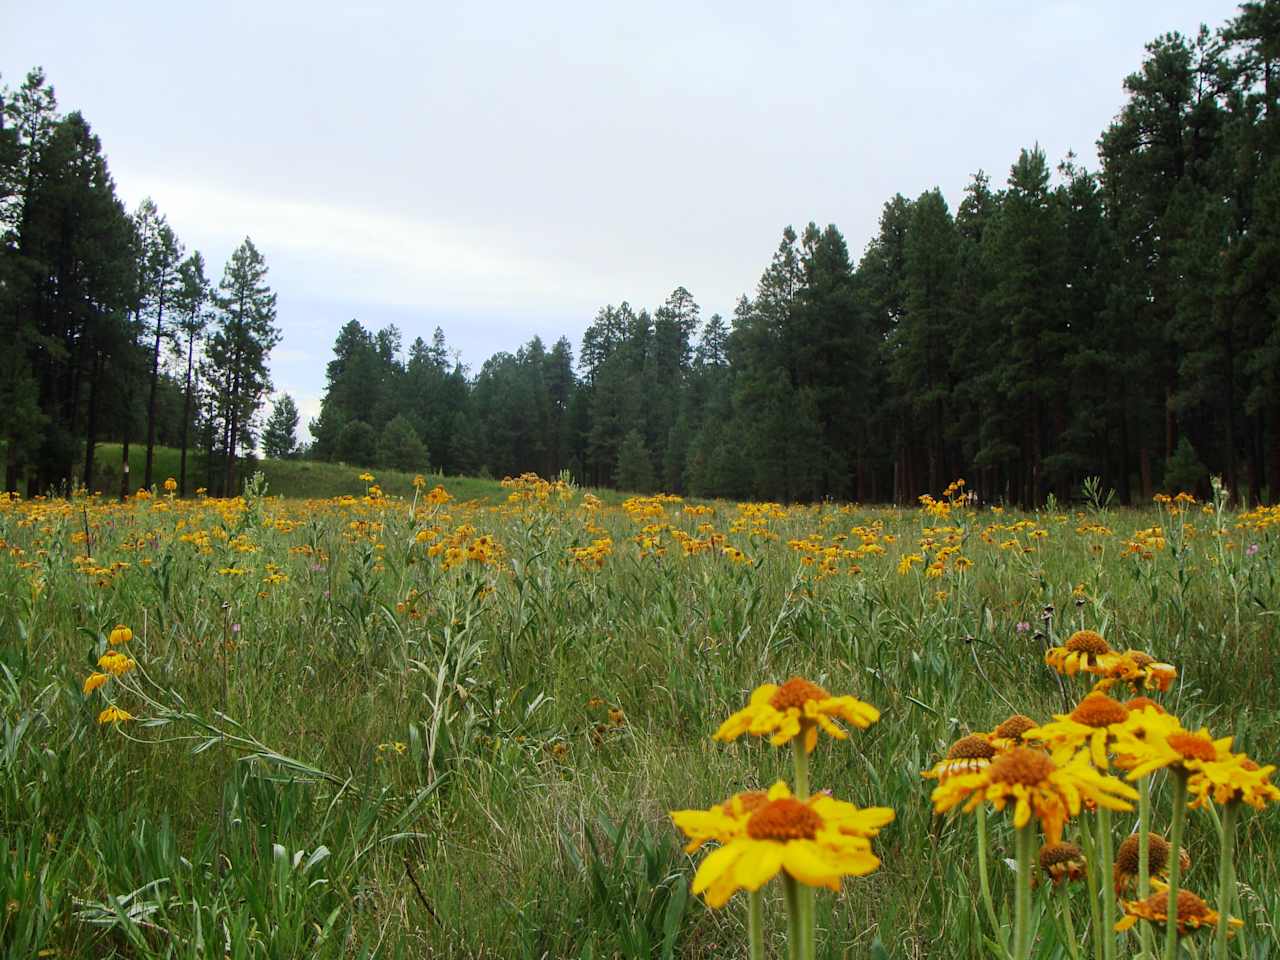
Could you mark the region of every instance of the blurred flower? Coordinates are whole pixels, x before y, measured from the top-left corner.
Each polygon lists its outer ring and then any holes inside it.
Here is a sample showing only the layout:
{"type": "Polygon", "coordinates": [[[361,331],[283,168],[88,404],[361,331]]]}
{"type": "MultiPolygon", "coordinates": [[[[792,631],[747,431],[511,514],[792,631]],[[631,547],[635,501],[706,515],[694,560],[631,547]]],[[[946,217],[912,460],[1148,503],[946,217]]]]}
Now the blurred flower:
{"type": "Polygon", "coordinates": [[[1071,676],[1083,670],[1091,671],[1099,664],[1100,659],[1112,653],[1111,649],[1105,639],[1097,632],[1090,630],[1079,630],[1071,635],[1064,646],[1054,647],[1046,652],[1045,663],[1059,672],[1071,676]]]}
{"type": "Polygon", "coordinates": [[[87,696],[105,684],[110,678],[109,674],[98,672],[93,672],[86,679],[83,686],[83,693],[87,696]]]}
{"type": "MultiPolygon", "coordinates": [[[[1208,906],[1200,897],[1187,890],[1178,890],[1174,920],[1180,936],[1202,927],[1216,927],[1220,915],[1208,906]]],[[[1160,890],[1142,901],[1123,901],[1124,916],[1115,926],[1116,931],[1128,930],[1140,919],[1164,925],[1169,921],[1168,911],[1169,897],[1167,891],[1160,890]]],[[[1232,917],[1227,920],[1230,927],[1243,927],[1243,920],[1232,917]]]]}
{"type": "Polygon", "coordinates": [[[1041,869],[1056,886],[1081,879],[1085,876],[1086,862],[1080,847],[1072,843],[1059,841],[1043,844],[1039,854],[1039,864],[1041,869]]]}
{"type": "Polygon", "coordinates": [[[134,719],[134,717],[126,711],[114,705],[111,705],[101,711],[98,717],[98,724],[103,725],[110,723],[117,723],[134,719]]]}
{"type": "MultiPolygon", "coordinates": [[[[1116,894],[1121,896],[1131,887],[1139,872],[1139,835],[1135,833],[1125,838],[1117,849],[1113,871],[1113,877],[1116,894]]],[[[1155,833],[1148,833],[1148,867],[1150,876],[1166,876],[1169,872],[1171,845],[1165,838],[1155,833]]],[[[1184,875],[1190,868],[1190,858],[1185,848],[1180,851],[1180,872],[1184,875]]]]}
{"type": "Polygon", "coordinates": [[[841,719],[864,730],[879,719],[880,713],[876,708],[851,696],[833,696],[821,687],[800,677],[793,677],[781,685],[764,684],[753,692],[748,706],[730,716],[713,735],[715,740],[730,741],[746,733],[756,736],[771,734],[771,741],[776,747],[802,735],[805,752],[812,752],[817,743],[819,726],[836,739],[847,739],[847,732],[832,719],[841,719]]]}
{"type": "Polygon", "coordinates": [[[1047,842],[1061,841],[1066,819],[1078,815],[1083,800],[1114,810],[1131,810],[1132,806],[1128,801],[1137,798],[1137,792],[1121,780],[1101,773],[1090,764],[1087,751],[1082,751],[1065,764],[1057,764],[1046,752],[1026,747],[1015,747],[995,758],[989,766],[977,773],[950,777],[940,782],[932,794],[935,812],[942,813],[964,802],[964,812],[971,812],[986,800],[1000,811],[1011,802],[1015,805],[1014,827],[1023,827],[1034,815],[1040,820],[1047,842]]]}

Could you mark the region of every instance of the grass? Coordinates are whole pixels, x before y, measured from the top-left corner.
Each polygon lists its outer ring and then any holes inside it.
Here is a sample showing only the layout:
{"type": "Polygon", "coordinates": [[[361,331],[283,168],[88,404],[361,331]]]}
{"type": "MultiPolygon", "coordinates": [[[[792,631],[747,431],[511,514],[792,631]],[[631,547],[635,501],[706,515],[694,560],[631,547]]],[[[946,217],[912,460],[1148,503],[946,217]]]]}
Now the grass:
{"type": "MultiPolygon", "coordinates": [[[[1276,757],[1280,721],[1274,707],[1279,513],[1222,514],[1055,509],[1032,515],[967,510],[693,507],[659,499],[614,506],[574,491],[502,488],[444,478],[454,502],[427,504],[380,475],[406,499],[368,498],[347,468],[292,463],[264,469],[271,491],[308,492],[313,499],[58,501],[0,504],[0,711],[0,895],[7,905],[0,941],[8,955],[76,957],[745,957],[743,910],[709,911],[686,891],[695,866],[665,815],[788,775],[787,755],[755,740],[716,745],[709,735],[758,683],[802,674],[879,706],[882,722],[814,754],[813,783],[856,803],[894,806],[898,818],[875,843],[882,869],[819,899],[820,956],[985,957],[968,818],[933,816],[921,775],[960,734],[989,729],[1015,709],[1045,720],[1068,703],[1042,652],[1078,627],[1100,629],[1116,646],[1144,648],[1179,665],[1179,683],[1165,700],[1189,724],[1207,723],[1265,762],[1276,757]],[[86,696],[81,690],[117,622],[130,625],[136,670],[86,696]],[[954,544],[973,566],[947,561],[939,578],[902,558],[954,544]],[[95,722],[109,701],[139,718],[116,726],[95,722]]],[[[1280,907],[1280,826],[1273,811],[1243,817],[1237,863],[1251,949],[1280,948],[1271,919],[1280,907]]],[[[1217,877],[1212,817],[1194,812],[1187,822],[1191,888],[1210,895],[1217,877]]],[[[996,904],[1012,904],[1012,835],[1005,817],[992,818],[996,904]]],[[[1047,927],[1036,948],[1044,960],[1066,955],[1047,927]]],[[[765,903],[770,930],[782,926],[777,884],[765,903]]],[[[1157,793],[1156,829],[1168,824],[1168,790],[1157,793]]]]}

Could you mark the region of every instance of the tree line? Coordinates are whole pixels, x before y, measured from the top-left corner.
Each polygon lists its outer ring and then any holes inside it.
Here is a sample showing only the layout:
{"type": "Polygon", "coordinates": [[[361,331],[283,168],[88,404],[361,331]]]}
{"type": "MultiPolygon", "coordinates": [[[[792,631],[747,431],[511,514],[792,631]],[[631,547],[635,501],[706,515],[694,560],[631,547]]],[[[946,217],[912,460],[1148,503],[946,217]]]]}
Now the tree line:
{"type": "Polygon", "coordinates": [[[4,447],[4,490],[37,494],[118,480],[120,495],[156,483],[154,450],[160,444],[181,447],[180,491],[199,484],[215,492],[237,489],[239,456],[254,449],[260,408],[270,388],[267,357],[281,335],[275,324],[276,299],[266,282],[266,261],[248,237],[232,254],[216,287],[209,279],[202,254],[188,251],[150,198],[129,214],[117,195],[99,139],[80,112],[60,114],[54,90],[40,69],[33,69],[17,89],[0,88],[0,343],[0,439],[4,447]],[[123,444],[123,464],[101,464],[96,457],[97,446],[108,439],[123,444]],[[129,477],[128,458],[131,443],[145,446],[143,476],[129,477]]]}
{"type": "Polygon", "coordinates": [[[584,483],[699,495],[802,501],[826,498],[907,502],[962,475],[982,498],[1030,505],[1076,493],[1085,477],[1097,476],[1127,503],[1161,489],[1204,489],[1211,471],[1255,502],[1280,490],[1280,2],[1244,3],[1236,17],[1216,31],[1163,35],[1148,45],[1141,68],[1125,79],[1126,102],[1098,140],[1099,169],[1091,172],[1070,154],[1054,169],[1037,145],[1021,151],[1002,186],[976,172],[954,211],[938,189],[885,202],[877,231],[855,262],[836,226],[786,229],[752,296],[739,299],[731,318],[707,318],[683,286],[652,312],[623,303],[600,309],[577,350],[563,337],[549,349],[540,339],[490,358],[473,378],[448,355],[443,334],[411,344],[406,361],[394,326],[372,334],[354,320],[338,336],[320,417],[311,424],[315,456],[359,462],[412,462],[395,450],[424,443],[434,466],[453,472],[572,474],[584,483]]]}

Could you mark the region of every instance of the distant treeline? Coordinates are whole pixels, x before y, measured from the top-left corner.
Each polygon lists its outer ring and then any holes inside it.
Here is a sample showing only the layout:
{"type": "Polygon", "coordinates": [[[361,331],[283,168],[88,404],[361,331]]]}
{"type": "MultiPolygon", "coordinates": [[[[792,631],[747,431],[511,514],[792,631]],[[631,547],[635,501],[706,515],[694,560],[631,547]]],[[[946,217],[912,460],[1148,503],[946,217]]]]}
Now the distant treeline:
{"type": "Polygon", "coordinates": [[[149,198],[130,216],[117,197],[100,142],[81,113],[60,114],[53,88],[38,68],[15,90],[0,88],[0,436],[4,449],[4,490],[37,494],[82,484],[98,490],[108,478],[124,493],[166,479],[153,476],[155,446],[181,447],[180,489],[187,492],[188,448],[193,448],[193,483],[215,490],[236,490],[239,453],[256,447],[256,418],[268,390],[267,356],[280,335],[275,325],[275,296],[265,283],[266,263],[248,238],[232,255],[216,288],[209,283],[199,251],[190,255],[149,198]],[[144,469],[139,477],[95,459],[97,444],[108,439],[123,442],[125,463],[131,441],[146,446],[144,469]]]}
{"type": "Polygon", "coordinates": [[[938,190],[886,202],[877,234],[855,264],[837,228],[787,229],[752,298],[741,297],[730,320],[703,317],[683,286],[651,313],[624,304],[602,308],[583,338],[577,358],[563,337],[548,350],[540,340],[490,358],[473,379],[451,360],[442,334],[412,343],[404,359],[396,328],[371,333],[352,320],[338,336],[321,413],[311,426],[314,456],[360,463],[392,460],[405,443],[425,443],[432,464],[451,472],[572,474],[586,483],[717,496],[801,501],[825,498],[910,501],[962,475],[981,497],[1029,505],[1078,493],[1084,478],[1097,475],[1127,503],[1162,488],[1205,488],[1210,471],[1253,500],[1280,490],[1280,2],[1251,3],[1219,31],[1164,35],[1149,45],[1141,69],[1124,80],[1129,99],[1098,141],[1101,170],[1089,172],[1070,154],[1053,173],[1039,148],[1021,151],[1002,189],[975,173],[954,214],[938,190]]]}
{"type": "MultiPolygon", "coordinates": [[[[652,312],[623,303],[601,309],[577,349],[563,338],[549,348],[539,340],[489,358],[474,376],[454,360],[441,333],[405,348],[395,327],[372,333],[353,320],[339,334],[309,455],[358,463],[498,475],[568,471],[586,484],[796,502],[826,498],[908,502],[962,475],[982,498],[1028,504],[1070,496],[1092,475],[1130,502],[1160,489],[1204,488],[1211,471],[1252,500],[1280,494],[1280,2],[1247,3],[1221,30],[1157,38],[1126,85],[1127,101],[1098,142],[1100,169],[1090,172],[1071,154],[1053,171],[1039,147],[1021,151],[1002,188],[977,172],[953,213],[938,190],[885,203],[878,230],[855,263],[837,227],[788,229],[752,297],[741,297],[730,318],[706,318],[683,286],[652,312]]],[[[215,289],[149,200],[130,216],[117,199],[99,143],[80,113],[59,114],[52,89],[36,69],[17,90],[0,90],[0,419],[6,488],[40,492],[81,482],[101,489],[104,472],[94,453],[100,440],[182,447],[181,489],[237,490],[242,457],[258,447],[277,457],[295,453],[296,405],[285,396],[260,430],[269,352],[280,337],[264,259],[248,239],[234,254],[215,289]]],[[[156,483],[149,454],[143,477],[109,476],[123,489],[156,483]]]]}

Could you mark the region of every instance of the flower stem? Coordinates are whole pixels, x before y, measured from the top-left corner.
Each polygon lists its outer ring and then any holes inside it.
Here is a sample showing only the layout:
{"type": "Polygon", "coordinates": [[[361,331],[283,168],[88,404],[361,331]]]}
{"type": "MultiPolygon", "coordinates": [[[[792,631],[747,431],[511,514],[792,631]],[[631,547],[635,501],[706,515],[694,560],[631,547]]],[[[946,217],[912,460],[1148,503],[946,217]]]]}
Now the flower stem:
{"type": "Polygon", "coordinates": [[[1100,869],[1103,887],[1103,922],[1098,932],[1103,942],[1103,953],[1105,960],[1111,960],[1115,957],[1116,939],[1114,930],[1116,905],[1114,884],[1111,879],[1113,875],[1113,858],[1111,820],[1110,810],[1100,806],[1097,811],[1096,821],[1098,832],[1099,853],[1101,858],[1100,869]]]}
{"type": "Polygon", "coordinates": [[[1171,817],[1171,830],[1168,872],[1169,878],[1164,960],[1175,960],[1177,952],[1178,922],[1177,907],[1180,878],[1180,857],[1182,836],[1186,810],[1186,775],[1183,771],[1175,769],[1171,778],[1173,786],[1173,807],[1171,817]]]}
{"type": "MultiPolygon", "coordinates": [[[[1138,852],[1139,859],[1138,886],[1139,900],[1146,900],[1150,895],[1149,843],[1151,818],[1151,775],[1141,779],[1138,785],[1139,799],[1139,829],[1138,852]]],[[[1140,937],[1143,955],[1155,956],[1154,937],[1149,924],[1140,924],[1140,937]]]]}
{"type": "MultiPolygon", "coordinates": [[[[1101,926],[1101,916],[1099,900],[1098,878],[1099,866],[1095,855],[1092,831],[1087,823],[1081,823],[1080,836],[1087,863],[1086,873],[1092,928],[1092,941],[1095,960],[1102,960],[1102,939],[1099,934],[1101,926]]],[[[1102,883],[1110,882],[1110,878],[1102,877],[1102,883]]]]}
{"type": "Polygon", "coordinates": [[[795,776],[794,794],[796,799],[802,802],[809,800],[809,759],[803,743],[804,733],[792,739],[795,776]]]}
{"type": "Polygon", "coordinates": [[[784,896],[788,913],[788,928],[787,955],[790,960],[801,960],[801,942],[803,938],[801,911],[799,903],[799,886],[796,880],[783,870],[783,876],[784,896]]]}
{"type": "Polygon", "coordinates": [[[1069,883],[1064,882],[1058,885],[1058,895],[1060,907],[1060,913],[1065,931],[1065,940],[1071,960],[1080,960],[1079,947],[1076,940],[1071,914],[1071,910],[1069,890],[1069,883]]]}
{"type": "Polygon", "coordinates": [[[764,960],[763,921],[763,899],[761,891],[748,891],[748,924],[749,956],[750,960],[764,960]]]}
{"type": "Polygon", "coordinates": [[[1030,927],[1031,871],[1034,841],[1034,825],[1029,822],[1016,830],[1016,844],[1017,862],[1015,900],[1014,960],[1029,960],[1032,937],[1030,927]]]}
{"type": "Polygon", "coordinates": [[[993,936],[1000,942],[1006,956],[1008,951],[1006,937],[995,910],[989,882],[987,858],[988,847],[987,813],[985,804],[980,804],[976,809],[976,840],[980,890],[992,931],[993,936]]]}
{"type": "Polygon", "coordinates": [[[1233,898],[1234,889],[1233,864],[1235,821],[1239,801],[1232,800],[1224,805],[1221,826],[1218,919],[1215,943],[1215,960],[1227,960],[1227,947],[1228,921],[1233,898]]]}
{"type": "MultiPolygon", "coordinates": [[[[816,932],[816,913],[813,889],[804,885],[797,885],[795,896],[797,922],[797,955],[798,960],[809,960],[814,956],[816,932]]],[[[794,795],[796,799],[803,802],[808,800],[810,795],[809,778],[809,757],[804,745],[805,736],[802,729],[802,734],[792,739],[795,777],[794,795]]]]}

